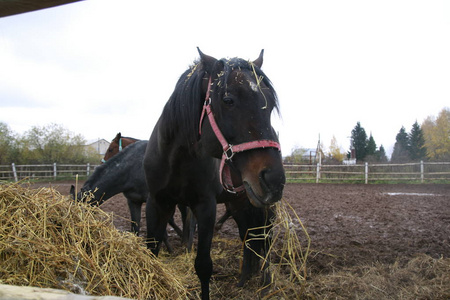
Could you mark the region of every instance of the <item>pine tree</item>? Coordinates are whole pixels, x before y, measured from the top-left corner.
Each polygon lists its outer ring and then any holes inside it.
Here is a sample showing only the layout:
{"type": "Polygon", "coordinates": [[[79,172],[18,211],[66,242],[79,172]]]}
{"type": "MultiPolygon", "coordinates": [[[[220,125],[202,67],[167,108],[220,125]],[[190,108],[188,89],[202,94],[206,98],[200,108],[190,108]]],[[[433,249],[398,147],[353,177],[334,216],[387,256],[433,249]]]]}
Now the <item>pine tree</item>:
{"type": "Polygon", "coordinates": [[[376,144],[372,134],[370,134],[370,136],[368,140],[367,139],[366,154],[365,161],[368,162],[375,162],[379,161],[379,157],[376,144]]]}
{"type": "Polygon", "coordinates": [[[372,135],[371,133],[369,139],[367,143],[366,154],[369,155],[375,155],[377,147],[374,139],[372,135]]]}
{"type": "Polygon", "coordinates": [[[377,157],[378,155],[378,160],[381,162],[386,162],[388,161],[386,153],[384,148],[383,145],[380,145],[380,147],[378,151],[376,152],[378,152],[377,157]]]}
{"type": "Polygon", "coordinates": [[[396,143],[395,143],[393,152],[391,160],[393,162],[405,162],[410,160],[409,155],[409,138],[403,125],[396,137],[396,143]]]}
{"type": "Polygon", "coordinates": [[[367,139],[367,135],[363,127],[362,128],[360,122],[356,122],[358,123],[352,131],[351,136],[352,140],[352,144],[356,152],[356,157],[357,161],[362,161],[366,157],[367,139]]]}
{"type": "Polygon", "coordinates": [[[422,160],[426,158],[426,154],[425,141],[423,133],[421,128],[417,121],[413,124],[411,131],[409,135],[409,155],[411,159],[411,160],[415,161],[422,160]]]}

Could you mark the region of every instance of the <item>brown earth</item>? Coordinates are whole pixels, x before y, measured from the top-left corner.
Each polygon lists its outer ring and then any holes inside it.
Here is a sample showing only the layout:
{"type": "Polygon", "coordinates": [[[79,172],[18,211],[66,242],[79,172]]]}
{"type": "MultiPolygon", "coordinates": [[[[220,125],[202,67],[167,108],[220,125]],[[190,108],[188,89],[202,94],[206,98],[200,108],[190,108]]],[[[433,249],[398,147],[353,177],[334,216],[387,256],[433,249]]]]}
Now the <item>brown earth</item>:
{"type": "MultiPolygon", "coordinates": [[[[417,254],[426,254],[434,258],[450,258],[450,185],[437,185],[433,184],[419,185],[394,184],[362,185],[337,184],[286,184],[284,198],[297,212],[310,235],[312,251],[307,263],[309,274],[327,274],[347,267],[371,265],[377,263],[390,264],[409,260],[417,254]]],[[[125,198],[121,194],[113,197],[101,206],[105,211],[114,212],[116,227],[121,230],[130,230],[129,213],[125,198]]],[[[220,238],[238,240],[237,226],[230,218],[216,235],[220,238]]],[[[170,227],[169,232],[169,240],[176,249],[182,248],[179,238],[170,227]]],[[[50,184],[64,194],[68,194],[71,182],[50,184]]],[[[146,236],[144,205],[142,211],[141,235],[146,236]]],[[[218,218],[224,211],[223,205],[218,205],[218,218]]],[[[219,271],[215,269],[215,278],[220,277],[219,271]]],[[[180,224],[178,211],[175,220],[180,224]]],[[[236,244],[230,243],[230,247],[236,244]]]]}

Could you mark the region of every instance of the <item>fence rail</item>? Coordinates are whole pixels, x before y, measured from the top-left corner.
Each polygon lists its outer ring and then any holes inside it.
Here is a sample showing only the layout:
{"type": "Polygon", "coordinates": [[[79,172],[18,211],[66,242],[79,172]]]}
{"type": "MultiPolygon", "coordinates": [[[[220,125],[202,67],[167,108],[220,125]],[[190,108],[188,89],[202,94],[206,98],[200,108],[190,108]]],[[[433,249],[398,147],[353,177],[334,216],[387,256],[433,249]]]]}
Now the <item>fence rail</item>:
{"type": "Polygon", "coordinates": [[[92,165],[88,163],[83,165],[69,164],[59,164],[55,163],[51,164],[29,165],[16,165],[13,163],[10,165],[0,165],[0,180],[13,181],[11,180],[18,181],[25,178],[38,179],[43,179],[50,178],[55,179],[66,178],[70,178],[76,175],[83,176],[89,176],[98,165],[92,165]]]}
{"type": "MultiPolygon", "coordinates": [[[[450,162],[420,162],[418,163],[392,164],[368,164],[368,163],[356,165],[307,165],[285,164],[286,176],[288,181],[301,182],[336,182],[340,181],[364,182],[362,183],[389,181],[403,181],[426,182],[443,180],[444,181],[450,181],[450,162]]],[[[59,164],[55,163],[51,164],[33,165],[15,165],[14,163],[10,165],[0,165],[0,180],[13,181],[18,181],[25,178],[38,179],[49,179],[72,178],[76,175],[88,177],[98,165],[85,164],[81,165],[69,164],[59,164]]]]}
{"type": "Polygon", "coordinates": [[[362,182],[366,184],[370,182],[394,181],[411,181],[423,183],[433,181],[450,181],[450,162],[421,162],[416,163],[394,164],[369,164],[369,163],[354,165],[304,165],[286,164],[285,167],[287,180],[297,182],[332,182],[343,181],[362,182]]]}

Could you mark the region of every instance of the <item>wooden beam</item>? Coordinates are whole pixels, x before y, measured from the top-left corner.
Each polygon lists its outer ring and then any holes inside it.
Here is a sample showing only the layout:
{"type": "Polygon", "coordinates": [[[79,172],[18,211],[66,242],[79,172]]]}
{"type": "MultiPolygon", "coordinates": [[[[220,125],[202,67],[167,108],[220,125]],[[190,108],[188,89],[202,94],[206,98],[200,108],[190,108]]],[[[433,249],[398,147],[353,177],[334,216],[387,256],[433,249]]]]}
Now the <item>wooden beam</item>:
{"type": "Polygon", "coordinates": [[[0,0],[0,17],[10,16],[12,15],[29,12],[33,11],[52,7],[66,4],[80,1],[82,0],[0,0]]]}

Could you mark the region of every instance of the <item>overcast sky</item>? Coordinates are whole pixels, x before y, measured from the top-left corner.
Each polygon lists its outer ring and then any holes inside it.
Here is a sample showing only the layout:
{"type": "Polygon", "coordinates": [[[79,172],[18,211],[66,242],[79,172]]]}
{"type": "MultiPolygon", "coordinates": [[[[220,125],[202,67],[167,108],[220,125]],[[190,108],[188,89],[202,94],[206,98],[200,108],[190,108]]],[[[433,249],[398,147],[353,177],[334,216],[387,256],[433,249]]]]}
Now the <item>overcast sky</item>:
{"type": "Polygon", "coordinates": [[[123,135],[147,140],[180,75],[198,58],[197,45],[204,53],[218,58],[238,56],[245,59],[256,60],[261,49],[265,49],[263,70],[272,81],[280,99],[281,118],[274,116],[273,123],[279,133],[284,156],[289,154],[294,147],[315,148],[320,135],[323,144],[327,149],[334,134],[344,151],[349,149],[351,131],[359,121],[368,134],[372,133],[377,145],[383,144],[389,154],[392,150],[396,136],[402,125],[409,132],[416,119],[420,124],[428,115],[437,116],[440,110],[450,106],[450,1],[394,1],[247,1],[142,1],[90,0],[34,12],[0,18],[0,122],[6,122],[14,132],[22,133],[34,126],[43,126],[53,123],[62,124],[65,128],[90,140],[103,138],[109,141],[120,131],[123,135]]]}

